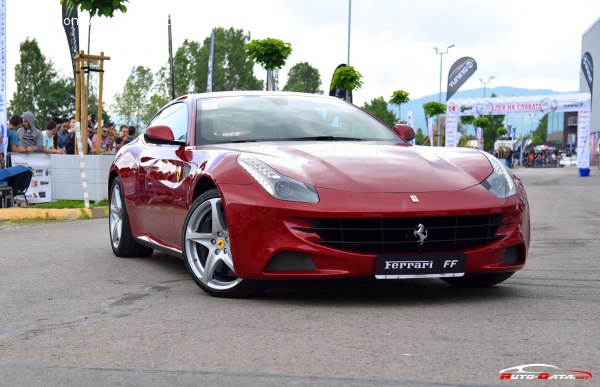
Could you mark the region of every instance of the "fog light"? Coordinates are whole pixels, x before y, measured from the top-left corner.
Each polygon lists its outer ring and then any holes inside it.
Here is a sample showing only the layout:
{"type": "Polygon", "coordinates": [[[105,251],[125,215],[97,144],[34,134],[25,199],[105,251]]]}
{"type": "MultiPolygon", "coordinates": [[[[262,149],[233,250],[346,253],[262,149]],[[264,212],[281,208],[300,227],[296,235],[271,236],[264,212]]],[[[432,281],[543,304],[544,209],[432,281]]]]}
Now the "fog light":
{"type": "Polygon", "coordinates": [[[519,261],[519,246],[515,246],[508,248],[504,253],[502,257],[501,262],[503,265],[514,265],[518,263],[519,261]]]}

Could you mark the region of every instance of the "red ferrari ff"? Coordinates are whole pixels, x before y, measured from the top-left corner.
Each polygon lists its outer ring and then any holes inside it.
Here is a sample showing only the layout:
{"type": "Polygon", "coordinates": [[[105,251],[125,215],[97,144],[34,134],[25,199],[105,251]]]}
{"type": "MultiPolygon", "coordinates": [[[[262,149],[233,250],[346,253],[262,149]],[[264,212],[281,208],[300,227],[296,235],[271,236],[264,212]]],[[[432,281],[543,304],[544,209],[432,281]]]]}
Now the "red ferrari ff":
{"type": "Polygon", "coordinates": [[[182,96],[162,108],[139,137],[119,150],[109,174],[110,240],[116,256],[149,256],[154,249],[183,258],[194,281],[208,294],[221,297],[245,297],[256,293],[270,280],[289,280],[368,276],[380,279],[437,278],[458,286],[489,286],[502,282],[525,265],[530,237],[529,204],[522,184],[498,159],[480,150],[409,145],[414,129],[399,124],[392,130],[356,106],[333,97],[281,92],[225,92],[182,96]]]}

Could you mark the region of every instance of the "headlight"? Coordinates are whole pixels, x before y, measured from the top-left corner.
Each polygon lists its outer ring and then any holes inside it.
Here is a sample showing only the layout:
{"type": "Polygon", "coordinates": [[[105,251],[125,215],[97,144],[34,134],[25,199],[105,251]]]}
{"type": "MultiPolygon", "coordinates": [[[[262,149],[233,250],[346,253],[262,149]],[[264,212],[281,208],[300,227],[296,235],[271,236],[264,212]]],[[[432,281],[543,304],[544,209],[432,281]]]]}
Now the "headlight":
{"type": "Polygon", "coordinates": [[[482,182],[482,185],[498,198],[507,198],[516,194],[516,185],[505,165],[495,157],[486,152],[482,152],[489,160],[493,168],[493,173],[482,182]]]}
{"type": "Polygon", "coordinates": [[[240,154],[237,160],[240,165],[271,195],[276,198],[282,200],[298,202],[315,203],[319,202],[319,198],[315,187],[297,180],[293,179],[281,174],[266,164],[251,156],[244,154],[240,154]]]}

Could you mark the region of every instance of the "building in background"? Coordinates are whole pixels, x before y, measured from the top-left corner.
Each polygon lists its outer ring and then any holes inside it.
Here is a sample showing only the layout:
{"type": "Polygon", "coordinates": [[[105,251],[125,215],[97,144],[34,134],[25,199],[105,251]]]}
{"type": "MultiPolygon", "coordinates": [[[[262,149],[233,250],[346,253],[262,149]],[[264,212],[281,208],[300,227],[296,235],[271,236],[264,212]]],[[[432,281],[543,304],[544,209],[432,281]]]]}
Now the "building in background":
{"type": "MultiPolygon", "coordinates": [[[[592,103],[590,129],[591,136],[590,141],[592,160],[593,164],[600,166],[599,162],[600,154],[600,81],[596,80],[593,84],[592,97],[592,103]]],[[[597,76],[600,71],[596,71],[600,66],[600,17],[582,34],[582,43],[581,58],[587,52],[591,53],[592,59],[595,63],[596,70],[593,79],[597,76]]],[[[579,88],[580,92],[590,92],[586,78],[580,69],[580,84],[579,88]]]]}

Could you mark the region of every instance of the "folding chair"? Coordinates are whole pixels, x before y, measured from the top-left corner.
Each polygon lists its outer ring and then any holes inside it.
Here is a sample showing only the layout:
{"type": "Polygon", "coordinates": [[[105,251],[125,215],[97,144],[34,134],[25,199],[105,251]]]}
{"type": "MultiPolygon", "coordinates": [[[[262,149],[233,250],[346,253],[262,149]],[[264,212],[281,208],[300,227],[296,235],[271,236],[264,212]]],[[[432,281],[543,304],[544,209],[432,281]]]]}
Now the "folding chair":
{"type": "Polygon", "coordinates": [[[28,202],[26,197],[26,193],[30,185],[33,174],[32,170],[27,170],[10,177],[7,179],[8,185],[12,187],[13,191],[13,198],[19,195],[23,195],[26,204],[28,207],[28,202]]]}

